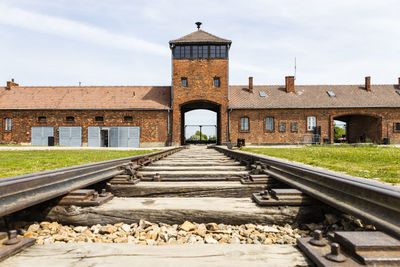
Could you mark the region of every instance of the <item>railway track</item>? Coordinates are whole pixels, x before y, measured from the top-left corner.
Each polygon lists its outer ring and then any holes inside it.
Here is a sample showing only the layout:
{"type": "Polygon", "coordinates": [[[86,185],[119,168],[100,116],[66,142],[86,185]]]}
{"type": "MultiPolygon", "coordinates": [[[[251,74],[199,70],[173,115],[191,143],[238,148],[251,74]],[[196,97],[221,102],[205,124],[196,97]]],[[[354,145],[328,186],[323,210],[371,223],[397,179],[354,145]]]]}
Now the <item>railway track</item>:
{"type": "MultiPolygon", "coordinates": [[[[337,266],[392,265],[400,264],[400,190],[393,187],[271,158],[217,146],[210,149],[195,146],[191,149],[175,148],[146,155],[9,178],[0,180],[0,217],[16,220],[25,218],[28,206],[32,213],[46,220],[75,225],[116,224],[123,222],[133,224],[141,219],[179,225],[188,220],[208,223],[213,222],[238,225],[251,223],[284,225],[288,223],[296,225],[324,214],[328,206],[372,224],[378,231],[349,232],[337,231],[323,234],[317,231],[310,237],[297,237],[297,244],[308,258],[320,266],[337,266]],[[56,204],[38,204],[57,198],[56,204]],[[96,189],[82,189],[90,186],[96,189]],[[113,195],[118,196],[110,201],[113,195]]],[[[13,245],[1,245],[0,257],[5,258],[22,248],[34,243],[34,239],[17,240],[14,232],[9,232],[9,243],[17,242],[13,245]]],[[[301,254],[296,260],[285,262],[289,265],[308,264],[301,254]]],[[[214,251],[222,250],[221,257],[228,254],[229,248],[213,247],[214,251]]],[[[282,251],[266,251],[264,246],[259,253],[268,253],[281,256],[282,251]]],[[[231,248],[235,250],[247,250],[241,253],[253,253],[242,247],[231,248]]],[[[211,255],[208,244],[202,255],[211,255]]],[[[164,250],[154,248],[152,253],[157,254],[164,250]]],[[[191,259],[197,258],[186,247],[191,259]]],[[[175,252],[165,249],[169,257],[175,252]]],[[[7,239],[3,234],[0,238],[7,239]]]]}

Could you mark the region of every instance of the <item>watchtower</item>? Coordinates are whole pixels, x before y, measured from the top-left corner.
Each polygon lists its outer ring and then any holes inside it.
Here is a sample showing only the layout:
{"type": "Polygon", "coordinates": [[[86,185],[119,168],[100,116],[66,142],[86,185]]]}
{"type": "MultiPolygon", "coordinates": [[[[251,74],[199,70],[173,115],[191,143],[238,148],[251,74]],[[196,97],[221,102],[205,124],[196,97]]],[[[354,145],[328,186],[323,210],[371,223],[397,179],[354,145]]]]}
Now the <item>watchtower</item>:
{"type": "Polygon", "coordinates": [[[172,53],[172,84],[171,101],[173,110],[172,117],[172,142],[183,144],[185,139],[184,134],[184,113],[196,109],[205,109],[213,111],[217,113],[217,144],[227,141],[228,133],[227,134],[228,113],[227,109],[229,96],[229,51],[232,41],[218,37],[200,29],[201,23],[196,23],[198,30],[180,38],[169,42],[172,53]]]}

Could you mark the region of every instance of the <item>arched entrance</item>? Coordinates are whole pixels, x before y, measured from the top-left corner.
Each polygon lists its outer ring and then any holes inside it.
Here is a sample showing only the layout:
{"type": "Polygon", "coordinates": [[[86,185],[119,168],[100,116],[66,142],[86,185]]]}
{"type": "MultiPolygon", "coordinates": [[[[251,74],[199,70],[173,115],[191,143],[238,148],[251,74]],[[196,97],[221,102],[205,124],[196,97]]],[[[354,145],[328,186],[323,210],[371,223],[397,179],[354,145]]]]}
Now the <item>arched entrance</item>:
{"type": "Polygon", "coordinates": [[[382,143],[382,121],[381,117],[375,115],[365,114],[344,114],[334,117],[333,120],[340,121],[345,123],[346,134],[346,142],[350,143],[369,142],[382,143]]]}
{"type": "MultiPolygon", "coordinates": [[[[216,127],[216,142],[217,144],[221,144],[221,105],[214,102],[203,100],[198,100],[194,101],[190,101],[180,105],[181,119],[181,130],[180,137],[181,135],[180,141],[182,145],[185,144],[186,137],[185,134],[186,127],[185,118],[185,113],[190,111],[202,109],[205,110],[209,110],[215,112],[217,117],[216,122],[217,120],[216,127]]],[[[204,125],[197,125],[201,129],[203,128],[199,126],[206,126],[204,125]]],[[[211,125],[207,125],[207,127],[209,126],[211,125]]]]}

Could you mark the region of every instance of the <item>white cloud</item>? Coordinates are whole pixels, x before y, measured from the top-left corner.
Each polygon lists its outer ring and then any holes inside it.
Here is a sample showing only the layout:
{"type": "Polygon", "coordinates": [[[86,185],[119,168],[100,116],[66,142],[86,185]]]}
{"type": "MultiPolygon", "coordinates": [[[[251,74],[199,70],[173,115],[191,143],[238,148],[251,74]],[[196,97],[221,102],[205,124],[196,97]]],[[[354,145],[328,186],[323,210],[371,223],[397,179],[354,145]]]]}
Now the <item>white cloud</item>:
{"type": "Polygon", "coordinates": [[[92,25],[68,19],[41,14],[21,9],[0,4],[0,24],[17,27],[39,32],[60,36],[65,38],[88,42],[119,49],[148,53],[156,55],[167,56],[170,54],[168,47],[143,40],[132,36],[128,36],[114,33],[92,25]]]}

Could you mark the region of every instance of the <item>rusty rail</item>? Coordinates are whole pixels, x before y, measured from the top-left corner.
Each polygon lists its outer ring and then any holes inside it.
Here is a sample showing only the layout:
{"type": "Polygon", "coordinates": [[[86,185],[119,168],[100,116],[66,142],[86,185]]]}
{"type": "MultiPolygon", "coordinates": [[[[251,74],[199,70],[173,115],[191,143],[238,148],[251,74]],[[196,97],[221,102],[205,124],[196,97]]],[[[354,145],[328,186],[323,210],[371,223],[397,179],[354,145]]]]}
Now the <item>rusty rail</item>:
{"type": "Polygon", "coordinates": [[[215,149],[234,159],[251,164],[258,162],[264,163],[267,167],[263,172],[278,180],[287,184],[299,190],[308,195],[342,211],[364,220],[374,225],[380,230],[400,239],[400,188],[398,188],[373,181],[309,167],[302,164],[293,163],[261,155],[240,151],[228,149],[224,147],[218,146],[215,149]]]}
{"type": "Polygon", "coordinates": [[[91,185],[113,177],[124,172],[123,165],[134,164],[139,165],[146,161],[153,160],[157,160],[183,149],[183,147],[177,147],[147,154],[124,158],[70,167],[36,173],[17,176],[0,179],[0,217],[4,216],[45,201],[65,194],[71,191],[91,185]]]}

